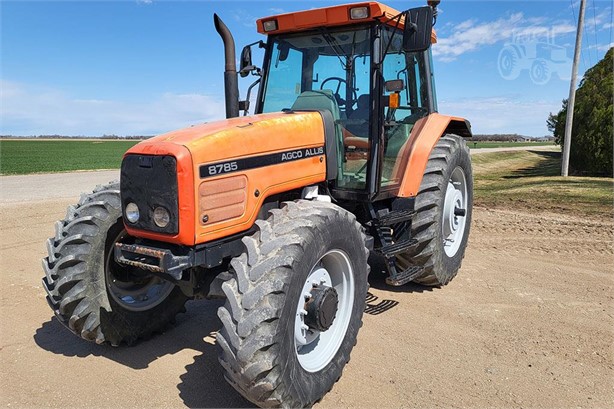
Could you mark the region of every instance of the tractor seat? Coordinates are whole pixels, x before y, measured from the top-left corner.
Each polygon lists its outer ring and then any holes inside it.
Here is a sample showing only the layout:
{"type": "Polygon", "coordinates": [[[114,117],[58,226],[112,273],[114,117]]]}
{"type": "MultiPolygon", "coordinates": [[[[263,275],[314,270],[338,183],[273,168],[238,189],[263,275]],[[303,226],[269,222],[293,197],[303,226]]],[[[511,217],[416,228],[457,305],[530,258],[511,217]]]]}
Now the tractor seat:
{"type": "Polygon", "coordinates": [[[337,141],[341,140],[342,132],[340,121],[341,116],[338,104],[331,90],[320,90],[318,91],[306,91],[301,93],[291,107],[292,110],[328,110],[332,115],[334,121],[336,138],[337,141]]]}
{"type": "Polygon", "coordinates": [[[346,127],[347,130],[357,137],[368,138],[369,132],[370,101],[370,98],[368,94],[363,94],[358,97],[357,102],[357,108],[348,115],[348,119],[346,127]]]}
{"type": "MultiPolygon", "coordinates": [[[[352,147],[356,149],[369,150],[369,142],[367,137],[356,137],[354,133],[349,133],[341,125],[341,116],[338,104],[332,91],[328,90],[320,90],[318,91],[306,91],[300,94],[292,106],[291,110],[327,110],[331,112],[335,125],[335,131],[338,142],[343,139],[345,147],[352,147]]],[[[365,95],[367,98],[367,111],[366,115],[368,115],[368,100],[369,96],[365,95]]],[[[358,109],[352,113],[354,114],[359,110],[358,109]]],[[[365,134],[368,135],[368,128],[365,134]]]]}
{"type": "Polygon", "coordinates": [[[341,116],[338,104],[331,90],[321,90],[319,91],[306,91],[301,93],[291,107],[292,110],[326,110],[330,111],[336,124],[339,122],[341,116]]]}

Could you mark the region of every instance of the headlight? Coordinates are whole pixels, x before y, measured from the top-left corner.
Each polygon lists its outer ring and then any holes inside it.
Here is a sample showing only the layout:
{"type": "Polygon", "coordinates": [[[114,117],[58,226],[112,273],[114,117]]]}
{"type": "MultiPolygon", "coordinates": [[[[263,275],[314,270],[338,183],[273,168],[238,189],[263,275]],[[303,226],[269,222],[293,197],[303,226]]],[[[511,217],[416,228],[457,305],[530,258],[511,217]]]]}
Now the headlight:
{"type": "Polygon", "coordinates": [[[164,208],[162,207],[156,207],[153,214],[153,218],[154,222],[158,227],[163,228],[167,226],[169,224],[170,220],[170,215],[168,211],[164,208]]]}
{"type": "Polygon", "coordinates": [[[140,215],[138,206],[134,203],[130,203],[126,206],[125,211],[126,219],[131,223],[136,223],[139,219],[140,215]]]}

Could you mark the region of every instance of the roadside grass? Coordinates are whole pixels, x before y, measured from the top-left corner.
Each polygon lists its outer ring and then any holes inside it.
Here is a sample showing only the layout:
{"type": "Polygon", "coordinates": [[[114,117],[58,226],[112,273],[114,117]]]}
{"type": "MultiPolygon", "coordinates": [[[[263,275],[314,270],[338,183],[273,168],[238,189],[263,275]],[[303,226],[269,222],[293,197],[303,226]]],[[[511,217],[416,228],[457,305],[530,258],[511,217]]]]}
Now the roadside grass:
{"type": "MultiPolygon", "coordinates": [[[[487,153],[472,156],[474,171],[474,203],[478,206],[497,208],[550,211],[578,215],[613,218],[614,178],[576,177],[563,178],[559,176],[561,154],[558,152],[528,150],[487,153]]],[[[5,175],[119,168],[123,153],[139,141],[97,140],[87,141],[55,140],[51,141],[23,140],[0,140],[0,174],[5,175]]],[[[521,146],[521,143],[503,143],[502,146],[521,146]]],[[[529,145],[538,146],[535,142],[529,145]]]]}
{"type": "Polygon", "coordinates": [[[506,142],[490,141],[476,142],[468,141],[467,144],[470,149],[495,148],[521,147],[532,146],[553,146],[556,145],[552,142],[506,142]]]}
{"type": "Polygon", "coordinates": [[[47,140],[43,141],[31,140],[0,140],[0,174],[5,175],[58,172],[80,170],[115,169],[120,167],[122,157],[125,152],[140,141],[100,140],[85,141],[81,140],[76,141],[66,140],[47,140]]]}
{"type": "Polygon", "coordinates": [[[474,205],[493,208],[520,209],[534,211],[548,211],[573,215],[612,219],[614,212],[614,178],[580,177],[575,176],[564,178],[560,176],[561,152],[529,151],[488,153],[472,156],[474,170],[474,205]]]}

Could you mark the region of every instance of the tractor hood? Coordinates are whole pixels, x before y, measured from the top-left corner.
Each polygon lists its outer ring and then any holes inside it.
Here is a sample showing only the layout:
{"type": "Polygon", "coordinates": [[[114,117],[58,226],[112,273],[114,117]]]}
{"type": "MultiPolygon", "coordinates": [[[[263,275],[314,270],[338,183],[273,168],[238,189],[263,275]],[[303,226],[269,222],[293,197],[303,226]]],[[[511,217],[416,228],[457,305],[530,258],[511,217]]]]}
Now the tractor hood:
{"type": "Polygon", "coordinates": [[[230,159],[237,159],[265,153],[271,153],[296,148],[319,146],[324,145],[324,125],[321,115],[316,112],[294,112],[290,111],[286,113],[273,113],[228,119],[197,125],[160,135],[142,142],[134,146],[125,154],[173,155],[180,146],[188,150],[196,167],[205,164],[230,159]]]}
{"type": "Polygon", "coordinates": [[[251,227],[263,202],[268,196],[297,189],[326,180],[328,159],[326,152],[326,138],[334,138],[334,123],[329,112],[295,112],[289,111],[228,119],[194,126],[155,137],[137,144],[126,153],[122,164],[121,181],[122,204],[124,208],[132,200],[142,211],[141,221],[132,224],[125,222],[126,230],[134,236],[187,245],[199,244],[244,231],[251,227]],[[154,226],[151,214],[158,205],[170,210],[170,227],[159,228],[154,226]]]}

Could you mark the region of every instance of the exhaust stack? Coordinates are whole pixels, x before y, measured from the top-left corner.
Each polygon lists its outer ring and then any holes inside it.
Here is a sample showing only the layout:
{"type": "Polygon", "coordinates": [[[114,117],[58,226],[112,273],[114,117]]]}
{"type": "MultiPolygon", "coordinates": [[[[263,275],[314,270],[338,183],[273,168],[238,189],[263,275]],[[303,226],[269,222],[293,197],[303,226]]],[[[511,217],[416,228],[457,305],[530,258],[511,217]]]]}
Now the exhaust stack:
{"type": "Polygon", "coordinates": [[[224,44],[225,56],[225,65],[224,80],[225,94],[226,116],[228,118],[239,117],[239,101],[238,80],[236,68],[235,43],[232,35],[229,29],[216,13],[214,15],[214,22],[216,30],[222,39],[224,44]]]}

